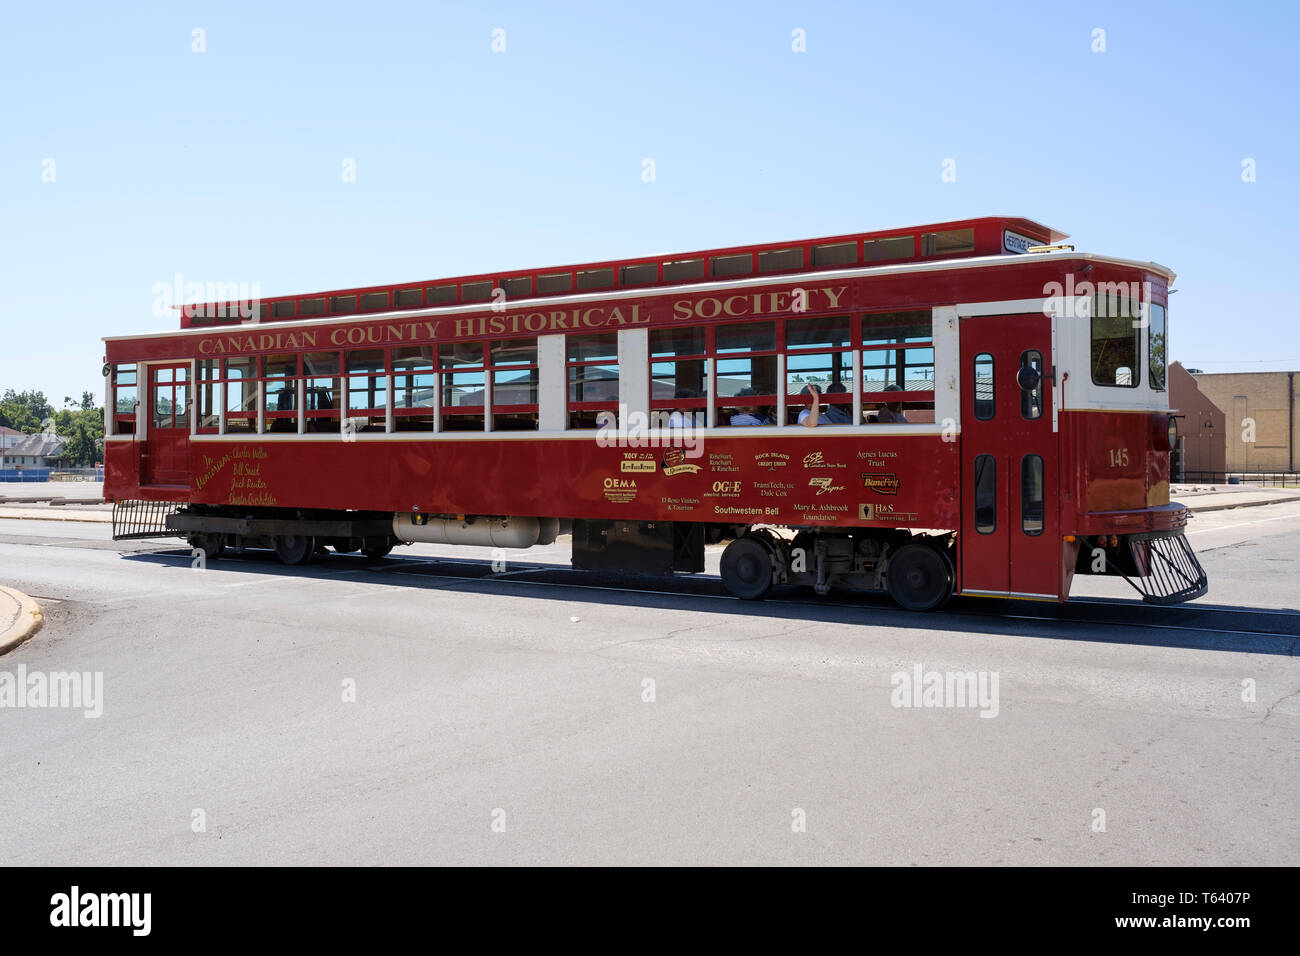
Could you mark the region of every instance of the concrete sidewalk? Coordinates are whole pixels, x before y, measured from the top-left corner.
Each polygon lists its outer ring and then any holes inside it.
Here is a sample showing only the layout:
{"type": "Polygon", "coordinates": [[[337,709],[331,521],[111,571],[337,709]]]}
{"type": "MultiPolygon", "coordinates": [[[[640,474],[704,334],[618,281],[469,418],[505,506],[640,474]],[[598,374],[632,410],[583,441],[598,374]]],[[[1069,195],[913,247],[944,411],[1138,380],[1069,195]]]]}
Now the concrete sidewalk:
{"type": "Polygon", "coordinates": [[[1244,488],[1240,486],[1220,486],[1213,488],[1198,486],[1178,487],[1171,488],[1171,500],[1181,502],[1194,512],[1205,512],[1244,507],[1272,504],[1300,500],[1300,490],[1280,488],[1244,488]]]}
{"type": "Polygon", "coordinates": [[[110,523],[112,517],[111,506],[105,506],[100,510],[63,506],[12,506],[0,504],[0,519],[7,518],[15,519],[110,523]]]}
{"type": "Polygon", "coordinates": [[[43,621],[43,613],[39,605],[27,595],[11,588],[0,586],[0,655],[12,650],[30,638],[39,628],[43,621]]]}

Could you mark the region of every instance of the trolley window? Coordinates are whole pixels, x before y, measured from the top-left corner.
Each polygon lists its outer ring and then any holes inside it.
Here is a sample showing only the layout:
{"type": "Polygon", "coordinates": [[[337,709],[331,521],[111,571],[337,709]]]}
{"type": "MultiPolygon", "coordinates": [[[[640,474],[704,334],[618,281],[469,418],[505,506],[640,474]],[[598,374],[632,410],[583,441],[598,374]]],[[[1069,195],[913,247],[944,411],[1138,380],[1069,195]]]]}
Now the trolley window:
{"type": "MultiPolygon", "coordinates": [[[[732,417],[742,413],[740,407],[770,408],[777,404],[777,343],[775,322],[757,322],[723,325],[715,328],[714,352],[716,356],[715,377],[716,398],[719,406],[718,421],[730,423],[732,417]],[[737,398],[744,399],[743,403],[735,402],[737,398]]],[[[765,413],[759,413],[759,419],[766,418],[765,413]]]]}
{"type": "Polygon", "coordinates": [[[951,255],[969,252],[973,252],[975,247],[973,227],[964,229],[950,230],[922,234],[922,256],[951,255]]]}
{"type": "Polygon", "coordinates": [[[702,327],[654,329],[649,333],[652,425],[660,427],[680,426],[689,420],[704,424],[707,402],[707,386],[705,378],[706,354],[706,330],[702,327]]]}
{"type": "Polygon", "coordinates": [[[489,353],[492,379],[491,404],[493,431],[526,430],[537,430],[539,426],[538,417],[538,395],[539,379],[536,338],[493,341],[490,345],[489,353]]]}
{"type": "Polygon", "coordinates": [[[152,371],[153,384],[152,407],[152,428],[182,428],[188,426],[188,368],[160,368],[152,371]]]}
{"type": "Polygon", "coordinates": [[[1139,356],[1139,339],[1141,323],[1138,319],[1136,303],[1116,295],[1098,294],[1094,299],[1091,323],[1091,373],[1094,384],[1103,386],[1136,387],[1140,382],[1139,356]]]}
{"type": "Polygon", "coordinates": [[[983,454],[975,457],[973,471],[974,511],[975,530],[980,534],[990,534],[995,531],[997,522],[996,463],[994,456],[983,454]]]}
{"type": "Polygon", "coordinates": [[[342,415],[341,363],[339,353],[335,352],[307,353],[303,358],[304,386],[304,399],[305,427],[308,432],[340,432],[342,415]]]}
{"type": "Polygon", "coordinates": [[[355,431],[385,431],[387,426],[387,392],[386,357],[384,349],[366,349],[362,350],[351,350],[346,353],[347,387],[347,402],[346,411],[351,429],[355,431]]]}
{"type": "Polygon", "coordinates": [[[1022,353],[1020,360],[1020,366],[1035,369],[1039,374],[1038,384],[1031,390],[1020,389],[1020,395],[1021,415],[1025,420],[1035,420],[1041,417],[1043,412],[1043,364],[1041,352],[1034,350],[1029,350],[1022,353]]]}
{"type": "Polygon", "coordinates": [[[441,409],[441,429],[448,431],[482,431],[485,426],[484,414],[486,385],[485,342],[472,342],[441,345],[438,350],[442,400],[441,409]]]}
{"type": "Polygon", "coordinates": [[[220,376],[220,361],[216,359],[200,359],[197,363],[197,378],[196,387],[198,407],[197,416],[197,430],[201,433],[216,433],[219,426],[219,411],[216,399],[217,385],[216,383],[220,376]]]}
{"type": "Polygon", "coordinates": [[[848,316],[788,320],[785,325],[787,414],[791,423],[797,423],[812,401],[810,390],[814,385],[821,394],[819,422],[827,424],[850,424],[852,420],[852,393],[853,363],[850,320],[848,316]]]}
{"type": "Polygon", "coordinates": [[[1044,525],[1044,469],[1042,456],[1036,455],[1027,455],[1022,458],[1021,479],[1021,506],[1022,530],[1026,535],[1035,536],[1042,534],[1044,525]]]}
{"type": "Polygon", "coordinates": [[[298,432],[297,420],[298,356],[287,354],[262,357],[262,377],[264,381],[264,405],[263,426],[265,432],[298,432]]]}
{"type": "Polygon", "coordinates": [[[435,377],[433,346],[399,346],[392,350],[394,425],[395,431],[432,431],[434,426],[433,417],[437,385],[435,377]]]}
{"type": "Polygon", "coordinates": [[[256,359],[251,357],[224,359],[224,381],[226,405],[226,422],[225,433],[245,433],[254,431],[256,424],[258,387],[256,381],[256,359]]]}
{"type": "Polygon", "coordinates": [[[928,310],[862,315],[861,331],[862,393],[867,420],[873,422],[932,422],[934,415],[935,355],[932,331],[932,313],[928,310]]]}
{"type": "Polygon", "coordinates": [[[994,359],[988,352],[976,355],[973,363],[974,373],[972,382],[973,392],[973,408],[976,419],[982,421],[993,420],[995,412],[994,359]]]}
{"type": "Polygon", "coordinates": [[[138,401],[137,368],[134,364],[115,365],[112,371],[113,434],[134,434],[138,401]]]}
{"type": "Polygon", "coordinates": [[[599,412],[617,412],[619,397],[619,375],[617,333],[566,336],[566,356],[568,391],[569,428],[584,429],[597,427],[599,412]]]}
{"type": "Polygon", "coordinates": [[[1165,306],[1150,304],[1149,308],[1148,341],[1149,375],[1152,389],[1163,391],[1166,387],[1167,359],[1166,339],[1167,319],[1165,306]]]}

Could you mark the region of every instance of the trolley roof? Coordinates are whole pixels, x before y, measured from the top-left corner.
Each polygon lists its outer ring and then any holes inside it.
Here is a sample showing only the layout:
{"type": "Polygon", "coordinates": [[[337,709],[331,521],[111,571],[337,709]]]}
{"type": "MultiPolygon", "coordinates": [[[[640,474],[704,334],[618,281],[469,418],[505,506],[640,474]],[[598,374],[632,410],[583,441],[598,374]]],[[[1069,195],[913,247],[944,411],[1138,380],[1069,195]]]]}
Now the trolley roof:
{"type": "Polygon", "coordinates": [[[1024,217],[995,216],[809,239],[738,246],[521,270],[493,272],[448,278],[265,298],[251,304],[225,299],[179,306],[182,328],[235,325],[253,318],[260,322],[292,321],[489,302],[503,294],[510,299],[568,295],[574,293],[681,285],[708,280],[925,261],[1021,253],[1031,246],[1058,243],[1068,235],[1024,217]]]}

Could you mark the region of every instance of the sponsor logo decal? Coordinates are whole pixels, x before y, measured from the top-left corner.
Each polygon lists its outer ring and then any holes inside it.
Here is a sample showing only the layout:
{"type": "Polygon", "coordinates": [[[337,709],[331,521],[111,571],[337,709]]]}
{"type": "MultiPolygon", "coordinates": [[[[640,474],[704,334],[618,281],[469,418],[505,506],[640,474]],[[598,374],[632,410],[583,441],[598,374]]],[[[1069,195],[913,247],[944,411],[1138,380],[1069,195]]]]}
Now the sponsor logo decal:
{"type": "Polygon", "coordinates": [[[843,468],[846,466],[841,463],[833,463],[825,461],[823,453],[819,451],[804,456],[802,465],[806,468],[843,468]]]}
{"type": "Polygon", "coordinates": [[[829,493],[846,490],[844,485],[834,485],[832,477],[814,477],[809,479],[809,486],[818,488],[817,496],[829,493]]]}
{"type": "Polygon", "coordinates": [[[686,461],[686,454],[680,449],[673,448],[666,451],[661,462],[664,475],[669,477],[681,474],[697,474],[702,470],[702,466],[686,461]]]}
{"type": "Polygon", "coordinates": [[[884,495],[897,495],[901,483],[896,473],[877,473],[865,472],[860,474],[863,481],[863,487],[876,493],[884,495]]]}
{"type": "Polygon", "coordinates": [[[606,477],[603,481],[603,490],[605,498],[613,503],[628,503],[636,499],[638,495],[638,489],[635,479],[612,477],[606,477]]]}

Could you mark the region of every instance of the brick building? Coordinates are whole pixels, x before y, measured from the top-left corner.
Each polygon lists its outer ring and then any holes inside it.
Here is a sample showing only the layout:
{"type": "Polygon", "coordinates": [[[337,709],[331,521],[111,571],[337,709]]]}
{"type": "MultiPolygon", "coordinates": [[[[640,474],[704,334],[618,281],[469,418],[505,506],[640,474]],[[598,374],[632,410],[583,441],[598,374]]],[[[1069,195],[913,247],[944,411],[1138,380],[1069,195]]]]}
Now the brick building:
{"type": "Polygon", "coordinates": [[[1172,467],[1174,480],[1213,481],[1227,470],[1226,459],[1226,443],[1227,433],[1225,413],[1199,389],[1196,377],[1176,361],[1170,364],[1168,377],[1171,408],[1177,409],[1179,438],[1172,467]]]}
{"type": "Polygon", "coordinates": [[[1231,472],[1272,472],[1295,471],[1300,464],[1297,453],[1298,425],[1296,413],[1296,391],[1299,384],[1297,372],[1249,372],[1245,373],[1200,373],[1194,375],[1199,391],[1226,414],[1226,471],[1231,472]]]}

